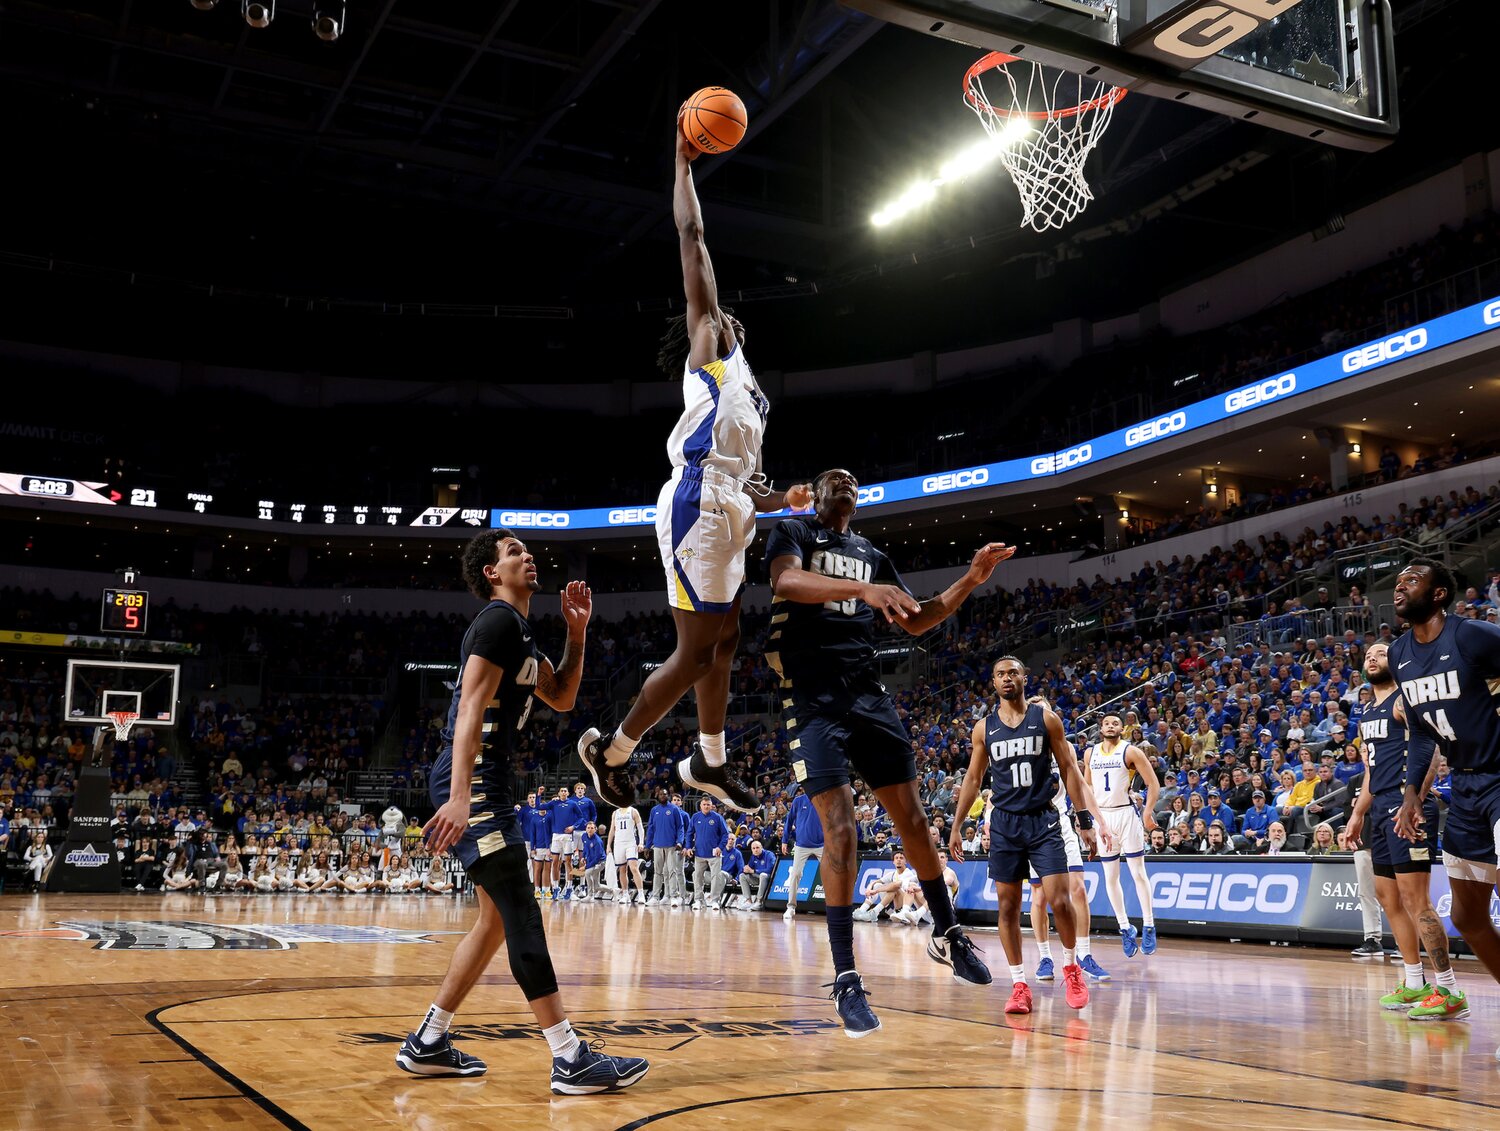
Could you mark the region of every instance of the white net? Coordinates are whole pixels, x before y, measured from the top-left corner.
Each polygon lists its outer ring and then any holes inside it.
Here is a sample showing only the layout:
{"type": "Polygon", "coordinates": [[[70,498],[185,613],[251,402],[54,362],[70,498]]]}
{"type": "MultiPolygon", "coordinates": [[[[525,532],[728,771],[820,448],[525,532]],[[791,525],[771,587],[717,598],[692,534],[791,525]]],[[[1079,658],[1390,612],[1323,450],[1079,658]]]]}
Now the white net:
{"type": "Polygon", "coordinates": [[[966,76],[965,99],[999,148],[999,157],[1016,186],[1024,209],[1021,224],[1040,232],[1063,226],[1077,216],[1093,197],[1085,175],[1086,159],[1110,123],[1115,105],[1126,93],[1125,88],[994,52],[973,65],[966,76]],[[989,98],[985,89],[986,78],[996,98],[989,98]]]}

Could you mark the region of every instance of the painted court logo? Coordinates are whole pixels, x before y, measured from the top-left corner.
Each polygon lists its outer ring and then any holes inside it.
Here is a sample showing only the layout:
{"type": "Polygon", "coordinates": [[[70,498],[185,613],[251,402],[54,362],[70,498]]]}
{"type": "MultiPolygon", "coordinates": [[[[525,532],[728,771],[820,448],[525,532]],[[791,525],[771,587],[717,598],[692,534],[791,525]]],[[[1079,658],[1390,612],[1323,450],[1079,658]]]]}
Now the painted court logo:
{"type": "Polygon", "coordinates": [[[70,919],[59,920],[53,929],[0,931],[0,937],[61,939],[94,942],[96,950],[172,951],[197,950],[291,950],[304,943],[381,943],[414,944],[435,942],[429,935],[453,933],[438,931],[420,932],[365,925],[353,926],[322,923],[236,925],[182,920],[70,919]]]}

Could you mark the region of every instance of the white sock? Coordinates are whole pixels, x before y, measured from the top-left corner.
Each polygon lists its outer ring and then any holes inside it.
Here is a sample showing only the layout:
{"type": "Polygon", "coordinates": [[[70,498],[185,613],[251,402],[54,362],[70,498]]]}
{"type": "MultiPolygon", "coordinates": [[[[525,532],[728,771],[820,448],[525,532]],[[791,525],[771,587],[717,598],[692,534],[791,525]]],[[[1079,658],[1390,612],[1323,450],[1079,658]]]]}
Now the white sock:
{"type": "Polygon", "coordinates": [[[1074,951],[1070,948],[1064,948],[1063,953],[1063,964],[1065,968],[1075,964],[1074,951]]]}
{"type": "Polygon", "coordinates": [[[1083,935],[1076,940],[1075,951],[1080,962],[1085,958],[1089,956],[1091,952],[1090,947],[1091,945],[1089,936],[1083,935]]]}
{"type": "Polygon", "coordinates": [[[1126,918],[1120,918],[1117,921],[1121,934],[1127,934],[1131,926],[1130,921],[1126,918]]]}
{"type": "Polygon", "coordinates": [[[1435,975],[1437,984],[1451,991],[1457,990],[1456,974],[1451,967],[1446,971],[1437,971],[1435,975]]]}
{"type": "Polygon", "coordinates": [[[641,740],[639,738],[631,739],[621,729],[617,729],[613,736],[609,745],[605,752],[605,761],[608,766],[618,766],[626,764],[641,740]]]}
{"type": "Polygon", "coordinates": [[[1026,979],[1024,965],[1011,965],[1010,970],[1013,983],[1025,983],[1026,979]]]}
{"type": "Polygon", "coordinates": [[[568,1020],[564,1019],[556,1025],[542,1029],[543,1034],[548,1042],[554,1057],[572,1061],[575,1057],[581,1043],[568,1020]]]}
{"type": "Polygon", "coordinates": [[[1405,986],[1409,989],[1422,989],[1426,984],[1421,963],[1413,964],[1404,964],[1405,970],[1405,986]]]}
{"type": "Polygon", "coordinates": [[[453,1013],[440,1008],[434,1003],[430,1008],[418,1033],[418,1040],[423,1044],[431,1045],[446,1034],[451,1024],[453,1013]]]}
{"type": "Polygon", "coordinates": [[[1040,955],[1043,959],[1052,959],[1050,941],[1043,941],[1038,944],[1040,955]]]}
{"type": "Polygon", "coordinates": [[[700,748],[708,765],[713,766],[721,766],[725,764],[726,760],[724,741],[724,734],[722,731],[712,735],[700,733],[699,738],[700,748]]]}
{"type": "Polygon", "coordinates": [[[1149,906],[1143,910],[1143,927],[1154,927],[1154,912],[1149,906]]]}

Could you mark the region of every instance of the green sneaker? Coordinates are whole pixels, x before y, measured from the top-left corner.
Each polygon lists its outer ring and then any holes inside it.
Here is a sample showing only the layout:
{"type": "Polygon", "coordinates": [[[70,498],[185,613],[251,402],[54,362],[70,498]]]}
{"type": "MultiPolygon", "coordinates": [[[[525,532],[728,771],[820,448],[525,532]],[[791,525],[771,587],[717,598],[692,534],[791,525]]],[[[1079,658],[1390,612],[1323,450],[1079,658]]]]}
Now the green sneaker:
{"type": "Polygon", "coordinates": [[[1462,991],[1451,991],[1440,985],[1433,988],[1432,993],[1420,1004],[1411,1009],[1408,1014],[1409,1020],[1420,1021],[1466,1020],[1470,1015],[1466,997],[1462,991]]]}
{"type": "Polygon", "coordinates": [[[1433,993],[1434,988],[1431,984],[1415,989],[1407,988],[1403,982],[1393,991],[1381,997],[1378,1002],[1384,1010],[1406,1010],[1421,1003],[1433,993]]]}

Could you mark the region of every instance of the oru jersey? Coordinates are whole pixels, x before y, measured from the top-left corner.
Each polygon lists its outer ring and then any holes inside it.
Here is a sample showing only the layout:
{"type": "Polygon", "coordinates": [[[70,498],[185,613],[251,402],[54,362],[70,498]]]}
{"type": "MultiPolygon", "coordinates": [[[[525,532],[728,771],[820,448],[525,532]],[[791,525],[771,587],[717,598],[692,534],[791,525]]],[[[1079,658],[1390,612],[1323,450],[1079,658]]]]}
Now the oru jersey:
{"type": "Polygon", "coordinates": [[[1401,697],[1393,692],[1381,704],[1371,703],[1361,717],[1358,726],[1368,775],[1364,786],[1377,798],[1404,792],[1406,781],[1406,750],[1407,742],[1405,726],[1394,718],[1394,709],[1401,697]]]}
{"type": "Polygon", "coordinates": [[[1401,691],[1409,728],[1420,729],[1437,742],[1454,771],[1500,775],[1500,672],[1500,626],[1449,615],[1436,639],[1421,645],[1409,630],[1389,647],[1389,663],[1401,691]]]}
{"type": "MultiPolygon", "coordinates": [[[[533,629],[519,611],[503,600],[493,600],[476,616],[466,633],[461,648],[459,672],[442,738],[444,750],[438,762],[451,759],[465,668],[471,654],[476,654],[503,670],[495,698],[485,705],[481,741],[483,746],[476,760],[475,780],[483,778],[488,801],[507,810],[512,806],[513,774],[511,760],[516,735],[524,728],[531,710],[541,654],[535,646],[533,629]]],[[[451,774],[451,765],[434,768],[434,774],[451,774]]]]}
{"type": "Polygon", "coordinates": [[[985,721],[985,741],[990,763],[993,808],[1012,813],[1028,813],[1052,808],[1057,784],[1053,777],[1053,755],[1044,720],[1044,708],[1039,704],[1031,704],[1017,727],[1009,727],[1001,721],[998,711],[988,715],[985,721]]]}
{"type": "Polygon", "coordinates": [[[742,348],[737,344],[729,355],[697,369],[687,368],[683,378],[684,410],[668,440],[668,455],[673,467],[710,467],[743,483],[760,470],[763,434],[770,405],[745,360],[742,348]]]}
{"type": "MultiPolygon", "coordinates": [[[[766,661],[784,680],[796,680],[799,686],[822,686],[864,674],[874,677],[876,612],[858,597],[815,604],[793,602],[773,595],[770,637],[766,646],[766,661]]],[[[909,593],[890,559],[865,538],[850,530],[842,533],[824,527],[814,515],[782,519],[769,536],[765,552],[768,565],[783,556],[799,557],[803,569],[826,577],[894,585],[909,593]]]]}

